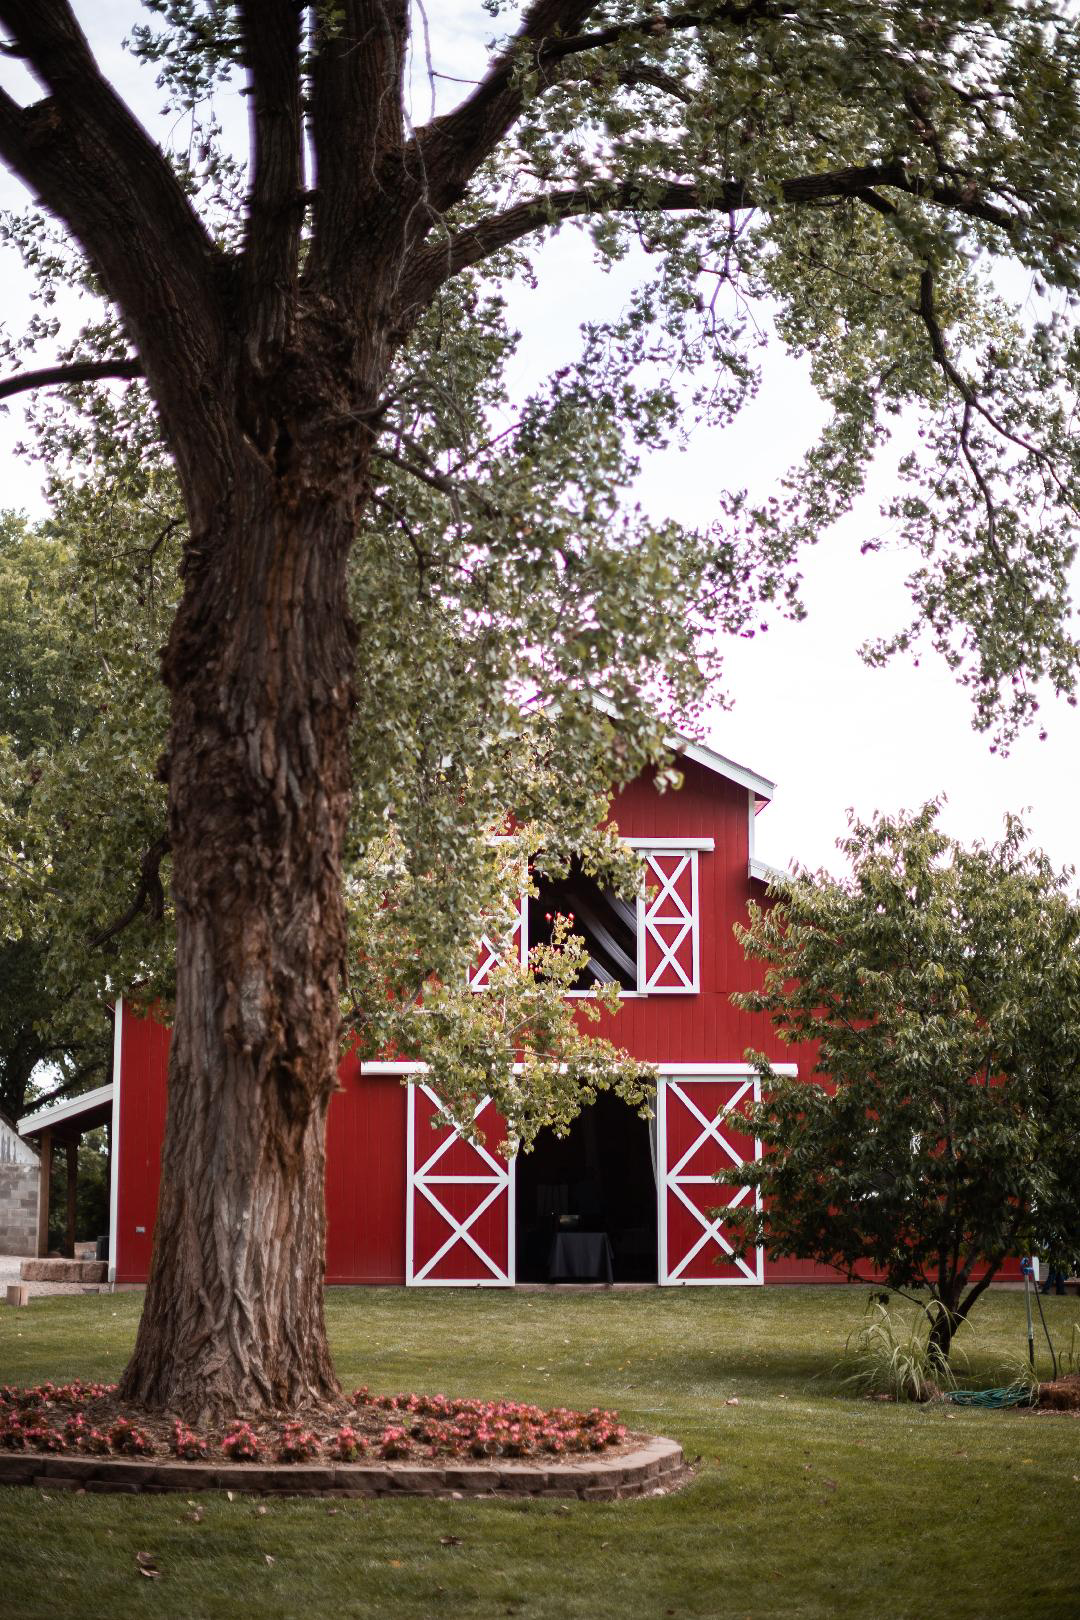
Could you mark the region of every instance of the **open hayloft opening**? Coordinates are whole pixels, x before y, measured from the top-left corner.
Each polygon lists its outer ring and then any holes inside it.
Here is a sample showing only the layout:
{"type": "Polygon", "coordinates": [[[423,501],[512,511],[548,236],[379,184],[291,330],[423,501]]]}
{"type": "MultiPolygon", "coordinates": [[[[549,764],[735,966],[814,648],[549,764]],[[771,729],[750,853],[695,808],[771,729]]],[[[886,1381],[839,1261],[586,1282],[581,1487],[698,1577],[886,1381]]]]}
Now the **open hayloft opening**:
{"type": "Polygon", "coordinates": [[[584,1109],[562,1139],[549,1129],[539,1134],[532,1152],[519,1155],[516,1168],[517,1232],[517,1279],[522,1282],[655,1282],[657,1278],[657,1200],[649,1124],[617,1097],[601,1093],[595,1104],[584,1109]]]}
{"type": "Polygon", "coordinates": [[[597,984],[617,983],[626,990],[638,989],[637,911],[634,902],[625,900],[584,873],[578,861],[573,862],[565,877],[557,878],[536,874],[537,895],[528,901],[528,948],[550,942],[554,917],[561,914],[571,919],[574,933],[583,937],[590,959],[574,988],[587,991],[597,984]]]}

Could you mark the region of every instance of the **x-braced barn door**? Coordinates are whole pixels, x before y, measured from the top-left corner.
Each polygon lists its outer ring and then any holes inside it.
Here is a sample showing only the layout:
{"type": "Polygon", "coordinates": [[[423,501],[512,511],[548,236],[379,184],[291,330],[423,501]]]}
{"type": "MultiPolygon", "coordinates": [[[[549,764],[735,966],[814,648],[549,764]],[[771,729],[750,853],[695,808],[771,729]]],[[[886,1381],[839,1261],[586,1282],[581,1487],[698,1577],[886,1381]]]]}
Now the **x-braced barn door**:
{"type": "Polygon", "coordinates": [[[725,1230],[725,1211],[756,1197],[751,1187],[720,1187],[713,1179],[714,1172],[761,1158],[761,1142],[748,1134],[742,1112],[759,1097],[758,1078],[752,1074],[721,1077],[689,1076],[660,1080],[657,1090],[657,1139],[659,1215],[659,1281],[666,1285],[746,1285],[763,1283],[763,1253],[757,1248],[747,1259],[736,1259],[725,1230]]]}
{"type": "Polygon", "coordinates": [[[485,1098],[473,1112],[484,1142],[471,1145],[444,1116],[438,1095],[428,1084],[416,1083],[408,1087],[407,1140],[406,1278],[408,1286],[508,1286],[514,1284],[514,1161],[504,1159],[498,1149],[506,1137],[503,1123],[490,1099],[485,1098]]]}

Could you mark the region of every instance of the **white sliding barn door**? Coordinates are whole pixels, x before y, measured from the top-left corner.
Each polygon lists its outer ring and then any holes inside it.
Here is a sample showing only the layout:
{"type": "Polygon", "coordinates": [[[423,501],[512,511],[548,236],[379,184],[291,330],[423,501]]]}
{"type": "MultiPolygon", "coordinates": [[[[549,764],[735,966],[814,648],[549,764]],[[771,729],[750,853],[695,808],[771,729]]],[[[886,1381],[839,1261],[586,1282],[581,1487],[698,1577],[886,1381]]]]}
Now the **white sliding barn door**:
{"type": "Polygon", "coordinates": [[[761,1158],[761,1142],[748,1134],[742,1111],[758,1099],[758,1079],[752,1072],[720,1077],[691,1075],[661,1079],[657,1089],[657,1139],[659,1219],[659,1280],[662,1285],[757,1285],[764,1279],[762,1250],[755,1250],[745,1259],[735,1259],[725,1228],[724,1209],[738,1207],[756,1196],[750,1187],[720,1187],[713,1179],[714,1172],[761,1158]]]}
{"type": "Polygon", "coordinates": [[[513,1286],[515,1276],[514,1160],[506,1161],[498,1150],[505,1136],[503,1123],[490,1099],[483,1099],[473,1115],[485,1135],[483,1143],[471,1144],[442,1115],[438,1094],[427,1084],[415,1083],[408,1087],[407,1126],[406,1282],[408,1286],[513,1286]]]}

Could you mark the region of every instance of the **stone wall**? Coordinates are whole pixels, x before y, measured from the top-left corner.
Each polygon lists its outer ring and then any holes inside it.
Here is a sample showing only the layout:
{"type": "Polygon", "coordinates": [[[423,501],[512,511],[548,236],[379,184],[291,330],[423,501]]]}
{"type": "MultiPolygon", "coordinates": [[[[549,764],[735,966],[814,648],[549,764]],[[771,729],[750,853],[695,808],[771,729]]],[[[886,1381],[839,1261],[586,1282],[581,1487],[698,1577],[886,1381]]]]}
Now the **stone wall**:
{"type": "Polygon", "coordinates": [[[31,1256],[36,1254],[38,1209],[38,1170],[36,1166],[0,1162],[0,1253],[31,1256]]]}
{"type": "Polygon", "coordinates": [[[0,1253],[33,1256],[37,1251],[37,1236],[39,1169],[37,1154],[0,1118],[0,1253]]]}

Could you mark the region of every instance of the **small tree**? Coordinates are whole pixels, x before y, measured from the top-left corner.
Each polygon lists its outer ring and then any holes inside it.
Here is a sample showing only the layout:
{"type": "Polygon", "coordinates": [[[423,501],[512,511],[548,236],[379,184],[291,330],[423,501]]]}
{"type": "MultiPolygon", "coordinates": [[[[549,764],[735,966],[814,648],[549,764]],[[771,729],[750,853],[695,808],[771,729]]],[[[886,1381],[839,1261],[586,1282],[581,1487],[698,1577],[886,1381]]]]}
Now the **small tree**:
{"type": "Polygon", "coordinates": [[[1080,1195],[1080,952],[1080,910],[1067,890],[1072,872],[1054,873],[1044,855],[1026,850],[1024,826],[1011,817],[999,844],[964,849],[940,830],[934,801],[913,815],[855,821],[841,846],[853,869],[847,880],[803,872],[774,885],[775,905],[752,907],[749,926],[737,931],[748,956],[767,965],[762,989],[733,998],[745,1009],[767,1012],[783,1040],[817,1042],[816,1081],[783,1079],[754,1053],[766,1090],[752,1122],[767,1151],[759,1164],[719,1176],[728,1185],[750,1181],[763,1194],[763,1210],[738,1209],[728,1215],[746,1247],[763,1242],[769,1255],[817,1260],[852,1279],[860,1267],[874,1267],[894,1289],[927,1288],[933,1302],[931,1340],[947,1356],[953,1335],[1009,1254],[1062,1247],[1080,1195]]]}

